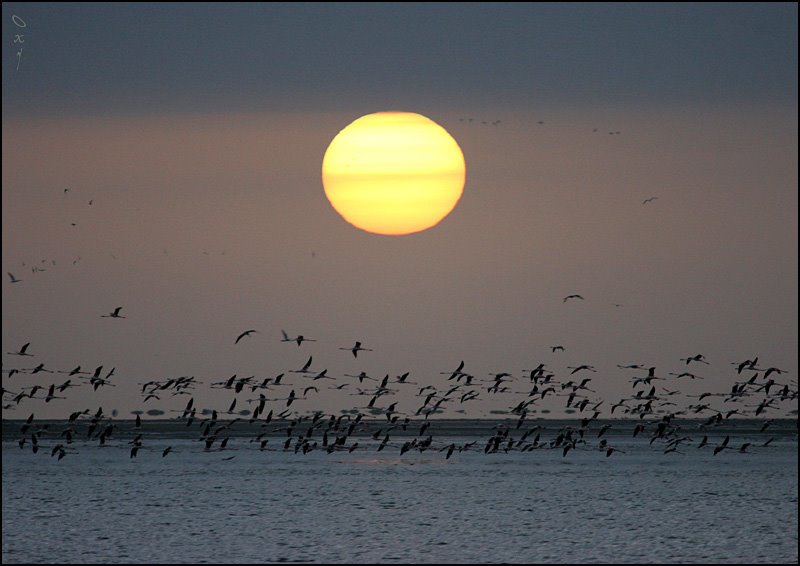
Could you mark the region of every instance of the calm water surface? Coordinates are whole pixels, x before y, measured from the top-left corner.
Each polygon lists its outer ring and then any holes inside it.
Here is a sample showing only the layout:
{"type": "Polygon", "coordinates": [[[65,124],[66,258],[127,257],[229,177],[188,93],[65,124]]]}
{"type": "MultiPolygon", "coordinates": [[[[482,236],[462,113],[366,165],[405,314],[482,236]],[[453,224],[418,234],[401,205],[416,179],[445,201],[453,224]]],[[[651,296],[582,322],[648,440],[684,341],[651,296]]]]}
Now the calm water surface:
{"type": "Polygon", "coordinates": [[[232,438],[226,451],[203,453],[196,441],[161,436],[150,438],[134,460],[123,442],[107,449],[85,444],[59,462],[42,451],[21,450],[15,442],[3,442],[2,534],[3,562],[137,562],[205,563],[308,562],[518,563],[541,562],[659,562],[796,563],[798,558],[798,452],[796,435],[783,437],[743,455],[732,449],[714,457],[711,450],[688,446],[671,455],[653,447],[645,440],[612,436],[612,443],[626,452],[608,457],[593,448],[579,448],[563,458],[561,449],[484,454],[485,437],[442,438],[435,446],[479,439],[479,450],[456,453],[449,459],[436,450],[400,454],[397,445],[380,452],[366,439],[354,453],[259,451],[245,438],[232,438]],[[161,450],[171,444],[174,452],[162,459],[161,450]]]}

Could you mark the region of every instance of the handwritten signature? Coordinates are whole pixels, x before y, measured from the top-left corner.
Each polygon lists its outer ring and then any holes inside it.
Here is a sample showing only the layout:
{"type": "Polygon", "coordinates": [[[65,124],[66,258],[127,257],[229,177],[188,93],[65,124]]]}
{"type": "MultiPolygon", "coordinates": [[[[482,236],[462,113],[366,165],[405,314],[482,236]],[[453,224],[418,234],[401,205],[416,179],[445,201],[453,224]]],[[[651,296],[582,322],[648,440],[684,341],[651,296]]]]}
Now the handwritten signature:
{"type": "MultiPolygon", "coordinates": [[[[19,49],[16,54],[18,60],[17,62],[16,71],[19,71],[25,39],[25,34],[23,33],[15,33],[13,39],[13,44],[15,45],[19,44],[19,49]]],[[[15,14],[12,17],[12,21],[17,28],[16,32],[20,32],[27,28],[27,23],[22,18],[15,14]]]]}

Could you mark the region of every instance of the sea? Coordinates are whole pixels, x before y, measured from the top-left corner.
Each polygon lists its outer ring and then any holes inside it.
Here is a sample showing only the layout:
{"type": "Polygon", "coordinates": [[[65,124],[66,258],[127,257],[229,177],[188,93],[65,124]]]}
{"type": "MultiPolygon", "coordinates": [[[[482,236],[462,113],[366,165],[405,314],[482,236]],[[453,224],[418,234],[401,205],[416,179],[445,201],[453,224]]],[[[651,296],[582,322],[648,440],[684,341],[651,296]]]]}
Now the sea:
{"type": "Polygon", "coordinates": [[[675,445],[655,436],[654,423],[634,438],[635,421],[604,421],[611,426],[598,438],[603,421],[582,428],[576,420],[527,422],[518,430],[514,421],[434,421],[421,436],[418,422],[386,432],[386,422],[365,423],[337,450],[324,449],[319,429],[305,450],[277,423],[258,440],[259,429],[240,421],[228,427],[224,449],[218,439],[208,451],[196,431],[171,422],[119,422],[112,439],[101,446],[96,439],[76,438],[68,445],[60,433],[67,423],[51,422],[39,429],[36,454],[29,441],[20,448],[22,421],[3,421],[2,464],[2,563],[761,563],[798,563],[798,420],[775,420],[762,432],[763,421],[741,421],[704,429],[698,421],[680,424],[675,445]],[[576,443],[565,453],[558,436],[568,430],[576,443]],[[135,457],[131,453],[137,434],[143,434],[135,457]],[[531,430],[523,443],[515,444],[524,431],[531,430]],[[492,444],[489,439],[505,434],[502,442],[492,444]],[[422,443],[404,451],[416,438],[422,443]],[[727,447],[713,453],[729,437],[727,447]]]}

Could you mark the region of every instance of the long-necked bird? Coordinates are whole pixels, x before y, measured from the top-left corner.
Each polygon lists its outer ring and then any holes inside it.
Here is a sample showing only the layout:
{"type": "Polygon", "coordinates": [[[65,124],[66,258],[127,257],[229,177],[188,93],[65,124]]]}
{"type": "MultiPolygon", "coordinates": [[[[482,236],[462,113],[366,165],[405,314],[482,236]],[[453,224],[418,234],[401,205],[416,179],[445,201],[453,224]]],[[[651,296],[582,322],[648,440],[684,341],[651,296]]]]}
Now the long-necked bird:
{"type": "Polygon", "coordinates": [[[356,341],[354,346],[352,348],[348,348],[344,347],[338,349],[343,350],[347,350],[351,351],[354,357],[357,357],[358,352],[361,351],[372,351],[371,349],[363,348],[360,341],[356,341]]]}
{"type": "Polygon", "coordinates": [[[26,356],[33,356],[33,354],[27,353],[27,350],[30,345],[30,341],[22,346],[18,352],[9,352],[7,353],[13,355],[26,356]]]}
{"type": "Polygon", "coordinates": [[[101,317],[122,318],[126,318],[126,317],[119,314],[122,307],[116,307],[110,314],[106,315],[101,315],[101,317]]]}

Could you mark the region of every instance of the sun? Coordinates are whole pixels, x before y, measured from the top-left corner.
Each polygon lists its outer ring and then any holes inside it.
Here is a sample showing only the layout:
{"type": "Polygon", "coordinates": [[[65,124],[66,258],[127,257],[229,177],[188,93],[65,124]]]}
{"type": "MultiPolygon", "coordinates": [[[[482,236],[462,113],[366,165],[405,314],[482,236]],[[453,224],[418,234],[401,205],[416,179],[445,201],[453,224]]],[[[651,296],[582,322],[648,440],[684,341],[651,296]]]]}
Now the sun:
{"type": "Polygon", "coordinates": [[[326,196],[335,210],[350,224],[368,232],[385,235],[404,235],[419,232],[435,226],[453,210],[462,195],[465,182],[465,163],[463,153],[455,140],[444,128],[425,116],[409,112],[378,112],[359,118],[340,131],[327,148],[322,165],[322,180],[326,196]]]}

